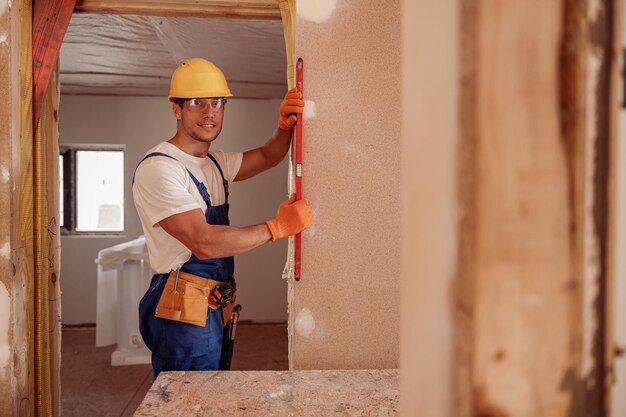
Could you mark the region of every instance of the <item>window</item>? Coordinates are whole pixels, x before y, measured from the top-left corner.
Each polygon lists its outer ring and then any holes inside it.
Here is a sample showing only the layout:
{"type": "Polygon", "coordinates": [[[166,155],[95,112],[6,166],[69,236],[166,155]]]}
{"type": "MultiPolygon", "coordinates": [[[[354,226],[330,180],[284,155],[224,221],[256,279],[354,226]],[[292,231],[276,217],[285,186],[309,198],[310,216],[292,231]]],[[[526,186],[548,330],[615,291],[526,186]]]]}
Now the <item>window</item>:
{"type": "Polygon", "coordinates": [[[124,232],[124,210],[125,206],[124,191],[124,146],[88,145],[69,145],[61,147],[59,159],[60,197],[60,225],[63,234],[120,234],[124,232]]]}

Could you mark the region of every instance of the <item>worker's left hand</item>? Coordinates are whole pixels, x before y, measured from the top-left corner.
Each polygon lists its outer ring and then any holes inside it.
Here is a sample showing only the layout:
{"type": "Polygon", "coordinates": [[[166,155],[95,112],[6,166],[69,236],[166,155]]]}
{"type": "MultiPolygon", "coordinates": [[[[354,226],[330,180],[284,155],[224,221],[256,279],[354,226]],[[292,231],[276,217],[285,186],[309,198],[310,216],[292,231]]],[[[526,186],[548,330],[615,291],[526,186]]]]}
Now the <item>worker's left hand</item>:
{"type": "Polygon", "coordinates": [[[290,130],[297,121],[297,114],[303,113],[304,106],[304,102],[302,99],[302,93],[298,92],[296,88],[293,88],[286,93],[279,109],[279,114],[278,127],[283,130],[290,130]]]}
{"type": "Polygon", "coordinates": [[[312,214],[307,200],[303,199],[296,201],[295,194],[291,194],[290,198],[283,202],[279,207],[275,218],[266,222],[270,232],[272,241],[281,238],[297,234],[312,224],[312,214]]]}

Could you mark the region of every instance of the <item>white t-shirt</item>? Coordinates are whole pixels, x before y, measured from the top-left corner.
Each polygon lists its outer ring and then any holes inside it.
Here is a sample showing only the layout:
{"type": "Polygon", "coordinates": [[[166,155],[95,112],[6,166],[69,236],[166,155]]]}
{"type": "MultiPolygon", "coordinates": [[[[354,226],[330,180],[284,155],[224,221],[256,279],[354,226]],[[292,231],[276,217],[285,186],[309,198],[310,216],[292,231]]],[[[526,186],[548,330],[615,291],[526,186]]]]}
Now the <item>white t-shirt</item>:
{"type": "MultiPolygon", "coordinates": [[[[225,203],[225,196],[222,178],[216,165],[207,157],[202,158],[189,155],[168,142],[162,142],[146,153],[160,152],[174,157],[176,160],[163,156],[153,156],[140,163],[136,171],[133,188],[133,199],[143,227],[151,265],[156,273],[166,273],[189,260],[192,253],[188,248],[161,228],[158,223],[169,216],[199,208],[206,214],[207,206],[186,169],[205,185],[211,198],[211,204],[215,206],[225,203]]],[[[232,183],[241,166],[243,153],[216,150],[209,152],[218,162],[228,183],[232,183]]]]}

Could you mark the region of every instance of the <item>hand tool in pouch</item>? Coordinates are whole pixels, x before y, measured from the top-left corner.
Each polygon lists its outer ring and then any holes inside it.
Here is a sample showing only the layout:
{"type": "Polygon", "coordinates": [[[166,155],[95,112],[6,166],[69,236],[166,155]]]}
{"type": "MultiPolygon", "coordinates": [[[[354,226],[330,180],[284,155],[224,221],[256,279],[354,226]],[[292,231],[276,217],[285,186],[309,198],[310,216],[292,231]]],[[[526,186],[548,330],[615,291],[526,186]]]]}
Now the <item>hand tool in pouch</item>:
{"type": "Polygon", "coordinates": [[[236,329],[242,306],[237,304],[232,311],[230,320],[224,328],[223,333],[222,348],[219,367],[219,370],[230,370],[233,353],[236,329]]]}

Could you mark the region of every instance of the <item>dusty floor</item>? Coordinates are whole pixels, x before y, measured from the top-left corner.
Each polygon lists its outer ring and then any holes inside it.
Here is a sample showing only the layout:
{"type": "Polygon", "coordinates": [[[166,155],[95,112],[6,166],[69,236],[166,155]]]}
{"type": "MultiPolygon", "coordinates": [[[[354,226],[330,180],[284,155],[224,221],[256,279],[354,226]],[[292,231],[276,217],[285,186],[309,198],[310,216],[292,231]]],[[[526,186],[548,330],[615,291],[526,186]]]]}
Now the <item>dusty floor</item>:
{"type": "MultiPolygon", "coordinates": [[[[141,365],[110,367],[110,358],[115,346],[95,348],[95,328],[64,328],[62,335],[62,356],[61,377],[62,417],[120,417],[132,416],[147,392],[151,383],[151,371],[149,365],[141,365]]],[[[284,370],[288,368],[286,324],[240,324],[237,330],[237,336],[232,366],[232,370],[284,370]]]]}

